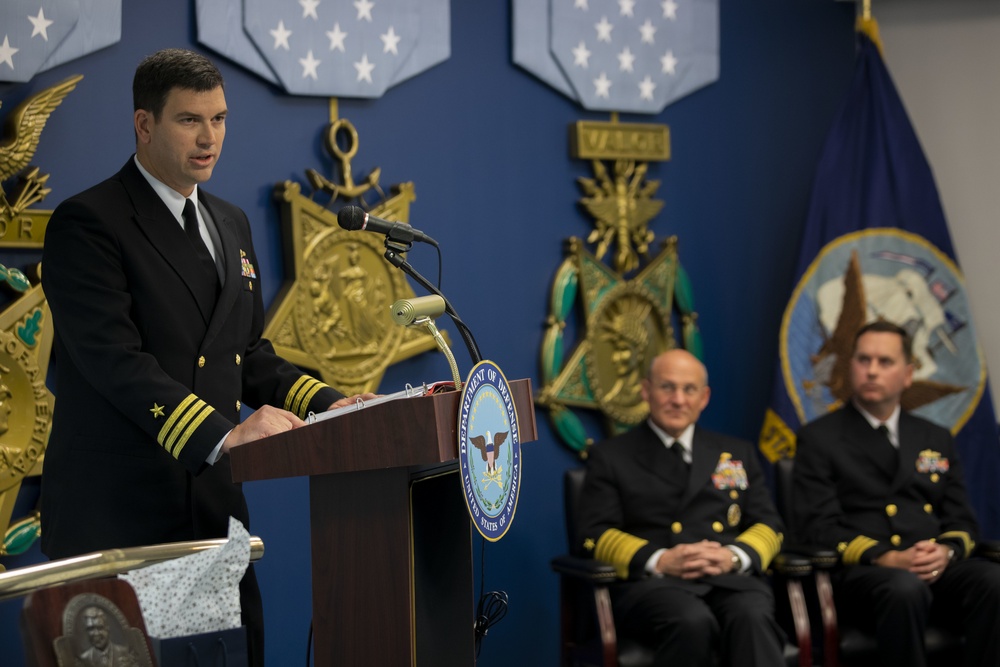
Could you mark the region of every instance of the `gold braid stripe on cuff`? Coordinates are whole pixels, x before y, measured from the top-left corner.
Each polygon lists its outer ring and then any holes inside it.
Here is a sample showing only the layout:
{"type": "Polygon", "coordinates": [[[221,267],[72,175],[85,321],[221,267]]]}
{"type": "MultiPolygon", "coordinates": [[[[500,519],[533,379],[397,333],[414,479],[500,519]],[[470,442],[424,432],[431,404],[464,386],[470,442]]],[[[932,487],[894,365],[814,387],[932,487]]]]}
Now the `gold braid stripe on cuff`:
{"type": "Polygon", "coordinates": [[[761,569],[766,569],[775,556],[780,552],[783,536],[764,523],[756,523],[738,536],[736,542],[744,543],[755,551],[761,559],[761,569]]]}
{"type": "Polygon", "coordinates": [[[193,394],[189,394],[172,412],[157,436],[157,440],[174,458],[179,458],[181,452],[195,431],[214,410],[213,408],[193,394]]]}
{"type": "Polygon", "coordinates": [[[287,411],[291,412],[303,419],[307,418],[308,407],[310,402],[317,392],[329,385],[327,385],[313,378],[303,375],[291,388],[286,397],[284,407],[287,411]]]}
{"type": "Polygon", "coordinates": [[[597,559],[612,565],[616,570],[617,575],[623,579],[628,579],[629,565],[637,552],[648,543],[648,541],[616,529],[609,529],[603,533],[598,540],[594,555],[597,559]]]}
{"type": "Polygon", "coordinates": [[[969,557],[972,553],[975,547],[975,543],[972,539],[970,534],[964,531],[948,531],[939,535],[938,540],[954,539],[958,539],[962,542],[964,550],[963,557],[969,557]]]}
{"type": "Polygon", "coordinates": [[[848,544],[842,555],[842,562],[846,565],[856,565],[860,563],[862,555],[868,550],[878,544],[877,540],[861,535],[859,535],[848,544]]]}

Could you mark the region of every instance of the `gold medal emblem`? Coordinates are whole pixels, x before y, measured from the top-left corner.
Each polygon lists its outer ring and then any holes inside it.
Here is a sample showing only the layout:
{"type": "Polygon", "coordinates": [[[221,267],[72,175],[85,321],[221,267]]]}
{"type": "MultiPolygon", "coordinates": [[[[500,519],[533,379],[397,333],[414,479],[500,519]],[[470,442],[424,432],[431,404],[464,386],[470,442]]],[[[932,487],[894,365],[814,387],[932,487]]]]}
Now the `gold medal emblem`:
{"type": "Polygon", "coordinates": [[[30,352],[21,339],[10,331],[0,331],[0,493],[19,485],[22,479],[32,470],[44,451],[47,443],[54,398],[45,386],[45,380],[34,355],[30,352]]]}
{"type": "Polygon", "coordinates": [[[650,360],[661,350],[669,349],[672,345],[669,327],[670,313],[661,302],[662,293],[655,292],[646,284],[636,281],[625,281],[609,287],[589,317],[586,344],[590,350],[589,361],[585,367],[587,380],[600,409],[620,424],[635,425],[647,417],[649,409],[641,395],[641,382],[650,360]]]}
{"type": "Polygon", "coordinates": [[[739,525],[742,515],[740,506],[738,504],[732,503],[728,509],[727,514],[727,520],[730,527],[735,527],[739,525]]]}
{"type": "MultiPolygon", "coordinates": [[[[394,194],[387,198],[378,185],[380,170],[376,167],[362,183],[353,182],[351,162],[358,149],[358,133],[348,119],[336,119],[327,128],[325,147],[341,166],[342,183],[334,183],[311,168],[305,171],[313,191],[310,196],[303,195],[298,182],[286,181],[276,185],[275,196],[281,203],[281,218],[287,230],[286,242],[294,264],[289,280],[269,312],[264,336],[272,341],[278,354],[299,366],[317,371],[322,380],[347,394],[376,391],[387,366],[438,347],[432,335],[422,329],[395,326],[390,317],[390,305],[402,298],[411,298],[415,295],[404,274],[385,260],[385,241],[376,234],[341,229],[332,207],[340,199],[352,201],[374,188],[383,198],[369,213],[384,219],[408,223],[410,203],[416,198],[413,182],[391,186],[394,194]],[[325,205],[312,199],[323,194],[331,196],[325,205]]],[[[447,331],[440,332],[446,341],[450,340],[447,331]]],[[[244,270],[253,270],[252,265],[244,264],[244,270]]]]}

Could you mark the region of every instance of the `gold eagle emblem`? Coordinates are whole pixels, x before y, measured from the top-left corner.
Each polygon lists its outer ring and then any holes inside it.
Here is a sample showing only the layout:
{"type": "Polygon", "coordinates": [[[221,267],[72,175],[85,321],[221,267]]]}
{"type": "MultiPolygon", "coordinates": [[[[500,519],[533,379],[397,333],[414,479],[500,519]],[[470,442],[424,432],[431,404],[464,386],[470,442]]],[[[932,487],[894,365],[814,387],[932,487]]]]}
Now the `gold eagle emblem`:
{"type": "MultiPolygon", "coordinates": [[[[26,99],[5,118],[3,135],[0,139],[0,184],[19,173],[28,166],[37,149],[43,129],[50,115],[82,78],[82,75],[75,75],[26,99]]],[[[9,204],[1,186],[0,189],[0,213],[13,214],[42,199],[48,193],[48,189],[33,188],[31,192],[23,192],[17,197],[16,206],[9,204]]],[[[47,176],[37,180],[38,187],[43,184],[47,176]]]]}

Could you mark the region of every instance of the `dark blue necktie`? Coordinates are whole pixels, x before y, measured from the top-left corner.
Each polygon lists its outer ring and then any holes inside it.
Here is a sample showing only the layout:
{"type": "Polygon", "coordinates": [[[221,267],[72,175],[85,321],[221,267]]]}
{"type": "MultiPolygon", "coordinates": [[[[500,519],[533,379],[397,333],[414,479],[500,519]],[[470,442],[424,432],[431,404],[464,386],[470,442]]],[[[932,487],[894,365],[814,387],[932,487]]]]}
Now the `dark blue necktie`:
{"type": "Polygon", "coordinates": [[[881,435],[887,449],[883,453],[882,457],[889,469],[894,470],[898,467],[899,460],[898,455],[898,450],[892,442],[887,425],[882,423],[875,429],[881,435]]]}
{"type": "Polygon", "coordinates": [[[685,460],[684,457],[683,445],[678,441],[675,440],[668,449],[676,459],[678,463],[686,467],[689,465],[685,460]]]}
{"type": "Polygon", "coordinates": [[[218,287],[218,275],[215,263],[201,235],[198,222],[195,202],[191,199],[186,199],[183,212],[184,226],[186,233],[194,248],[197,257],[208,272],[210,273],[218,287]]]}

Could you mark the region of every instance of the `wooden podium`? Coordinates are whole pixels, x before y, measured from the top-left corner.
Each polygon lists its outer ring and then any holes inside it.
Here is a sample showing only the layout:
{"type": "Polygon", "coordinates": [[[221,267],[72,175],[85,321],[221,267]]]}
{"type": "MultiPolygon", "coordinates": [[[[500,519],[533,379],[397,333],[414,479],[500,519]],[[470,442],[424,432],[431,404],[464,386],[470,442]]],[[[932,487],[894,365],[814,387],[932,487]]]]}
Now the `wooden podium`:
{"type": "MultiPolygon", "coordinates": [[[[457,433],[460,392],[389,401],[242,446],[231,451],[233,478],[238,482],[309,475],[315,664],[352,666],[391,665],[471,667],[474,663],[474,600],[471,525],[458,472],[457,433]]],[[[538,439],[530,381],[525,379],[509,382],[518,417],[521,444],[538,439]]]]}

